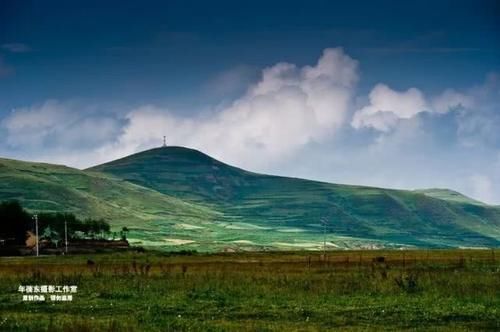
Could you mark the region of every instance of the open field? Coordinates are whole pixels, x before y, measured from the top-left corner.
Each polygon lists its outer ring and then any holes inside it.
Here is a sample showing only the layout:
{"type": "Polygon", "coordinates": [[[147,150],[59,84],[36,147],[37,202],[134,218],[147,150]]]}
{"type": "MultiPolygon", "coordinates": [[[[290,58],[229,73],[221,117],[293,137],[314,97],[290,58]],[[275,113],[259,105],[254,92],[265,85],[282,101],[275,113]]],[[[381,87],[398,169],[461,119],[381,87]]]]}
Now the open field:
{"type": "Polygon", "coordinates": [[[328,251],[326,258],[317,252],[257,252],[203,255],[176,255],[157,252],[100,254],[75,256],[8,258],[0,258],[0,331],[188,331],[272,331],[379,330],[490,330],[500,330],[500,250],[421,250],[417,251],[328,251]],[[23,302],[17,287],[21,285],[78,285],[78,290],[72,302],[23,302]]]}

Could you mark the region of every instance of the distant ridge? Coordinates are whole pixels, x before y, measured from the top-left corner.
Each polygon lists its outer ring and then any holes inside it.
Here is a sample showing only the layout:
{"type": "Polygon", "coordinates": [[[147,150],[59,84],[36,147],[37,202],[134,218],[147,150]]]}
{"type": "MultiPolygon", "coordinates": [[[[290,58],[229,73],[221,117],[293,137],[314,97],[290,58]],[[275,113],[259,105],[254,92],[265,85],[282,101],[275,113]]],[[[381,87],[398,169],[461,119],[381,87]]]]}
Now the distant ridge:
{"type": "Polygon", "coordinates": [[[129,238],[132,244],[155,247],[164,250],[195,249],[201,251],[240,250],[272,250],[322,249],[324,226],[321,222],[326,221],[327,244],[330,249],[349,248],[454,247],[500,247],[500,207],[487,205],[447,189],[429,189],[412,191],[334,184],[309,180],[252,173],[223,163],[199,151],[182,147],[167,146],[141,152],[82,171],[65,166],[0,159],[0,200],[16,199],[33,212],[63,211],[75,213],[82,217],[102,217],[110,221],[114,231],[126,226],[130,229],[129,238]]]}
{"type": "Polygon", "coordinates": [[[489,204],[484,203],[464,195],[456,191],[440,188],[431,188],[425,189],[415,190],[415,192],[422,193],[431,197],[445,200],[450,201],[465,203],[485,206],[489,204]]]}
{"type": "Polygon", "coordinates": [[[293,229],[298,238],[305,233],[319,232],[318,223],[323,216],[331,219],[330,233],[343,236],[380,240],[389,243],[399,243],[420,246],[497,245],[500,238],[500,209],[471,199],[459,193],[444,189],[431,189],[411,191],[333,184],[308,180],[252,173],[223,163],[199,151],[182,147],[160,147],[135,154],[89,169],[115,176],[127,181],[180,199],[209,207],[220,213],[227,220],[249,223],[255,227],[293,229]]]}

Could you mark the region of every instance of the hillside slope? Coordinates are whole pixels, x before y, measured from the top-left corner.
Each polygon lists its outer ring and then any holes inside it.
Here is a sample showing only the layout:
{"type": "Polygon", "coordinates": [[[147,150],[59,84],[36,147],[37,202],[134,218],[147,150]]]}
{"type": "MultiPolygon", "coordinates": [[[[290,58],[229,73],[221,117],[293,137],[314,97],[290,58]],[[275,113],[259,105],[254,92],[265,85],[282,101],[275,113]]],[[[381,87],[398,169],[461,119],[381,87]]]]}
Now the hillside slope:
{"type": "Polygon", "coordinates": [[[386,244],[401,244],[421,246],[498,246],[500,238],[500,208],[488,206],[459,195],[446,194],[442,191],[410,191],[332,184],[293,178],[263,175],[249,172],[222,163],[198,151],[181,147],[166,147],[146,151],[89,169],[110,174],[132,183],[187,201],[208,206],[224,215],[220,220],[240,229],[240,235],[236,241],[245,241],[249,243],[266,242],[254,234],[256,229],[273,231],[258,235],[275,237],[278,233],[285,234],[279,241],[293,247],[302,239],[304,243],[311,240],[311,235],[317,241],[323,230],[320,219],[327,218],[329,238],[337,236],[381,241],[386,244]]]}
{"type": "Polygon", "coordinates": [[[431,189],[423,189],[415,190],[415,192],[424,194],[430,197],[436,198],[449,201],[475,205],[488,206],[484,203],[466,196],[458,192],[452,190],[439,188],[433,188],[431,189]]]}
{"type": "Polygon", "coordinates": [[[86,172],[63,166],[40,163],[25,162],[0,158],[0,200],[16,199],[22,202],[23,206],[34,212],[51,212],[62,211],[74,213],[81,217],[104,218],[111,221],[114,228],[122,226],[139,225],[145,229],[155,229],[154,220],[175,221],[180,218],[198,223],[215,217],[216,213],[207,208],[159,193],[153,190],[135,185],[112,176],[94,172],[86,172]]]}

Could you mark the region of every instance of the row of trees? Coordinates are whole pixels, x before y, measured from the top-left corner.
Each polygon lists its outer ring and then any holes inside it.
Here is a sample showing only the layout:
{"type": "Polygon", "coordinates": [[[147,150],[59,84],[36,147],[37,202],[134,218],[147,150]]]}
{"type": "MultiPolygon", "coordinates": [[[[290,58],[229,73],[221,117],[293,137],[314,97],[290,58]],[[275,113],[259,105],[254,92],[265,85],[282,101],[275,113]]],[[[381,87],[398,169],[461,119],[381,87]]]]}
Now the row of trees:
{"type": "MultiPolygon", "coordinates": [[[[124,228],[120,234],[110,232],[110,226],[105,220],[88,218],[83,220],[78,219],[73,213],[39,213],[38,220],[39,235],[40,239],[48,239],[57,244],[64,239],[65,229],[65,223],[69,240],[88,238],[93,239],[104,239],[112,236],[114,238],[120,235],[122,239],[126,239],[128,229],[124,228]]],[[[29,231],[34,232],[34,228],[33,216],[24,209],[18,201],[9,201],[0,203],[0,239],[8,240],[17,244],[24,244],[27,238],[29,231]]]]}
{"type": "Polygon", "coordinates": [[[94,219],[88,218],[84,220],[77,219],[74,214],[68,213],[41,213],[37,215],[38,217],[40,239],[49,239],[57,245],[60,241],[64,240],[65,228],[66,226],[69,240],[84,238],[99,239],[107,239],[110,235],[110,226],[104,219],[94,219]]]}
{"type": "Polygon", "coordinates": [[[32,223],[32,216],[23,209],[17,201],[0,202],[0,239],[6,240],[10,240],[17,244],[24,244],[27,236],[27,231],[31,229],[30,227],[32,223]]]}

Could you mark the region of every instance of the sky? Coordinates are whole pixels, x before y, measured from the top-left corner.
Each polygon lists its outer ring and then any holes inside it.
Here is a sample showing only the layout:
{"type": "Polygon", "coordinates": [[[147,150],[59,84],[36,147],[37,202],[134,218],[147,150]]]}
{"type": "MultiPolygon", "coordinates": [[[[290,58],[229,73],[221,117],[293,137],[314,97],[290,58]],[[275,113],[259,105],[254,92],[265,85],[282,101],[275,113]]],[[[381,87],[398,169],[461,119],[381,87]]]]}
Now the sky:
{"type": "Polygon", "coordinates": [[[250,1],[19,1],[5,0],[0,2],[0,157],[63,164],[81,169],[161,145],[165,134],[168,144],[196,148],[224,162],[253,171],[339,183],[407,189],[448,188],[491,204],[500,204],[500,2],[487,0],[465,1],[250,1]]]}

